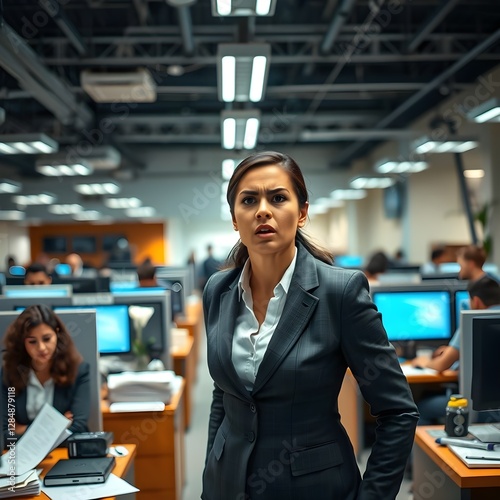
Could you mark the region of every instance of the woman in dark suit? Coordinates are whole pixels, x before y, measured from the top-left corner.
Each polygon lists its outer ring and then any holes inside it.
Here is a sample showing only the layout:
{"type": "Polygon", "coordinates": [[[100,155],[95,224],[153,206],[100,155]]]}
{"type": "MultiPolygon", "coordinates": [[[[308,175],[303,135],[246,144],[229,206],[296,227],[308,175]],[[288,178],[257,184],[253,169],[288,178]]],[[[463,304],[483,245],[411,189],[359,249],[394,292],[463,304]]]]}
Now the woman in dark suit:
{"type": "Polygon", "coordinates": [[[15,413],[10,415],[15,417],[15,433],[19,436],[24,433],[45,403],[50,404],[73,422],[68,429],[73,432],[88,432],[87,423],[89,415],[90,388],[89,381],[89,365],[83,361],[61,319],[48,307],[44,305],[28,306],[9,327],[4,338],[5,351],[3,360],[2,379],[3,433],[7,437],[7,408],[13,408],[6,403],[12,394],[7,390],[12,386],[15,391],[15,413]]]}
{"type": "Polygon", "coordinates": [[[363,273],[332,267],[332,255],[311,243],[300,231],[306,222],[308,208],[307,191],[301,171],[293,159],[282,153],[260,152],[242,161],[229,182],[227,197],[235,230],[239,232],[240,241],[230,252],[228,269],[213,275],[207,284],[203,297],[209,369],[214,382],[202,500],[311,500],[392,499],[396,497],[412,445],[418,413],[393,348],[389,343],[378,312],[369,297],[367,281],[363,273]],[[360,476],[352,446],[340,420],[337,399],[347,367],[351,369],[377,421],[377,435],[364,476],[360,476]]]}

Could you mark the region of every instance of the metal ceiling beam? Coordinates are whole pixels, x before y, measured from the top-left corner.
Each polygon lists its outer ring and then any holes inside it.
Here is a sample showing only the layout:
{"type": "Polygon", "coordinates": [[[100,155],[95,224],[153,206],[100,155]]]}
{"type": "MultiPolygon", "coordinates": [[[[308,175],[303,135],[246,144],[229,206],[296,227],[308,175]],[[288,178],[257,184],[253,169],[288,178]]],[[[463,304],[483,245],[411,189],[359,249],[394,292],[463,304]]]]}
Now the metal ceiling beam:
{"type": "MultiPolygon", "coordinates": [[[[311,119],[305,115],[290,115],[289,117],[285,114],[265,114],[261,115],[261,122],[263,125],[281,120],[284,125],[287,120],[291,123],[310,124],[314,124],[319,126],[361,123],[372,122],[377,121],[380,117],[380,113],[363,111],[357,112],[352,111],[350,112],[341,112],[321,113],[316,115],[311,119]]],[[[120,125],[118,124],[129,125],[148,124],[152,126],[167,125],[178,125],[180,126],[193,124],[202,125],[220,125],[220,113],[210,115],[194,115],[180,116],[175,114],[169,115],[130,114],[127,116],[108,115],[100,118],[106,121],[106,123],[120,125]]]]}
{"type": "Polygon", "coordinates": [[[179,27],[181,32],[184,54],[187,56],[192,56],[194,52],[194,48],[193,29],[191,17],[190,6],[195,1],[191,0],[166,0],[167,4],[172,6],[176,9],[178,18],[179,27]]]}
{"type": "Polygon", "coordinates": [[[67,37],[69,42],[76,48],[80,55],[86,55],[88,48],[77,29],[67,17],[59,3],[55,0],[39,0],[39,5],[52,17],[55,22],[67,37]]]}
{"type": "MultiPolygon", "coordinates": [[[[146,56],[137,57],[99,57],[80,59],[76,60],[70,57],[60,58],[47,57],[43,59],[46,64],[52,66],[120,66],[124,67],[163,64],[177,64],[181,65],[196,64],[204,66],[215,66],[217,61],[216,56],[195,56],[191,58],[179,56],[146,56]]],[[[452,62],[461,58],[464,53],[443,53],[441,54],[353,54],[348,61],[352,64],[370,64],[426,62],[452,62]]],[[[272,55],[272,65],[301,64],[312,62],[328,64],[341,62],[345,60],[344,56],[340,55],[325,56],[310,54],[300,55],[272,55]]],[[[498,61],[498,54],[483,54],[475,59],[482,60],[498,61]]]]}
{"type": "MultiPolygon", "coordinates": [[[[457,72],[473,60],[477,60],[482,52],[483,52],[500,40],[500,29],[498,29],[439,75],[427,84],[419,91],[413,95],[390,113],[377,124],[376,128],[381,129],[390,126],[406,112],[416,105],[432,91],[445,82],[457,72]]],[[[350,162],[367,143],[367,140],[361,140],[347,148],[335,158],[334,166],[343,165],[350,162]]]]}
{"type": "Polygon", "coordinates": [[[406,51],[410,53],[415,51],[424,39],[440,24],[456,5],[459,0],[442,0],[440,5],[439,5],[431,12],[426,20],[412,38],[408,42],[406,46],[406,51]]]}
{"type": "Polygon", "coordinates": [[[3,57],[0,56],[0,64],[2,65],[18,79],[20,86],[33,93],[33,97],[59,117],[63,123],[73,123],[79,127],[85,127],[93,120],[93,113],[86,105],[79,103],[64,82],[48,70],[40,60],[37,55],[26,43],[6,22],[0,25],[0,44],[3,48],[3,57]],[[67,118],[69,113],[72,118],[67,118]]]}
{"type": "Polygon", "coordinates": [[[356,0],[340,0],[333,14],[331,22],[325,35],[321,43],[320,50],[323,54],[329,54],[343,26],[349,17],[355,4],[356,0]]]}

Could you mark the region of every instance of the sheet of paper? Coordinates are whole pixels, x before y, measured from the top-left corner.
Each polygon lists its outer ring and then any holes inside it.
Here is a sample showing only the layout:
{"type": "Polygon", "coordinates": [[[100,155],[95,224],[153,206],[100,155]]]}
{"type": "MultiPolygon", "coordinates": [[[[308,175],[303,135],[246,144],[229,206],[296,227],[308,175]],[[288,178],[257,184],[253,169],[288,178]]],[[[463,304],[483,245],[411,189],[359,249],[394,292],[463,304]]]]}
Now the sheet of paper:
{"type": "Polygon", "coordinates": [[[60,486],[50,487],[42,486],[42,491],[53,500],[90,500],[127,494],[140,491],[138,489],[122,479],[111,473],[104,484],[84,485],[60,486]]]}
{"type": "MultiPolygon", "coordinates": [[[[45,404],[40,411],[35,419],[26,431],[16,443],[14,448],[15,464],[15,470],[14,475],[21,475],[34,468],[39,464],[54,447],[55,443],[59,440],[61,436],[71,424],[71,421],[65,417],[49,404],[45,404]]],[[[2,464],[0,467],[0,476],[12,474],[8,460],[2,460],[2,464]]],[[[9,451],[9,440],[6,444],[9,451]]]]}
{"type": "Polygon", "coordinates": [[[404,364],[403,366],[402,364],[402,370],[405,375],[405,376],[414,375],[412,376],[425,375],[437,375],[438,373],[436,370],[428,368],[417,368],[413,366],[408,364],[404,364]]]}

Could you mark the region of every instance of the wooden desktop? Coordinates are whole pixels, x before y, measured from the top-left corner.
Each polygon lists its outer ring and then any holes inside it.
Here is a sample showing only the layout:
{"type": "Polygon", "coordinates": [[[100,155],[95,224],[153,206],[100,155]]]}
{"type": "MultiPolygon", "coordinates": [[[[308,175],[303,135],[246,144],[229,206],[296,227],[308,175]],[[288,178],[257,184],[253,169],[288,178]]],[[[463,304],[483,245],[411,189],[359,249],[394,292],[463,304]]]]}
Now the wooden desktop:
{"type": "MultiPolygon", "coordinates": [[[[363,448],[363,442],[365,411],[364,412],[365,405],[356,380],[350,370],[347,370],[340,392],[338,402],[339,410],[341,417],[341,421],[346,430],[353,445],[354,450],[357,456],[363,448]]],[[[447,370],[441,373],[431,374],[424,373],[412,375],[408,375],[407,379],[413,392],[422,386],[438,388],[441,384],[455,383],[458,379],[458,371],[447,370]]]]}
{"type": "Polygon", "coordinates": [[[110,431],[114,433],[114,440],[118,443],[133,443],[137,445],[137,454],[135,462],[136,480],[135,485],[141,490],[136,495],[138,500],[181,500],[185,474],[184,429],[184,391],[185,383],[183,379],[180,388],[173,396],[170,402],[162,412],[140,412],[110,413],[108,401],[102,401],[103,426],[105,431],[110,431]]]}
{"type": "Polygon", "coordinates": [[[428,433],[429,430],[443,430],[443,426],[419,426],[416,431],[413,462],[413,494],[415,500],[429,499],[434,500],[498,500],[500,496],[500,468],[469,468],[451,451],[445,446],[441,446],[435,443],[435,438],[428,433]]]}
{"type": "MultiPolygon", "coordinates": [[[[116,464],[112,472],[115,475],[128,481],[129,483],[134,485],[134,460],[136,456],[136,445],[132,444],[122,444],[127,449],[128,454],[122,457],[116,457],[116,464]]],[[[53,467],[58,460],[68,458],[67,448],[59,448],[52,451],[39,465],[36,469],[42,469],[41,477],[43,478],[48,471],[53,467]]],[[[51,499],[42,491],[40,495],[36,496],[15,496],[20,500],[32,500],[36,499],[47,500],[51,499]]],[[[108,497],[103,500],[112,500],[129,498],[130,499],[134,498],[134,496],[125,495],[127,496],[112,497],[108,497]]]]}

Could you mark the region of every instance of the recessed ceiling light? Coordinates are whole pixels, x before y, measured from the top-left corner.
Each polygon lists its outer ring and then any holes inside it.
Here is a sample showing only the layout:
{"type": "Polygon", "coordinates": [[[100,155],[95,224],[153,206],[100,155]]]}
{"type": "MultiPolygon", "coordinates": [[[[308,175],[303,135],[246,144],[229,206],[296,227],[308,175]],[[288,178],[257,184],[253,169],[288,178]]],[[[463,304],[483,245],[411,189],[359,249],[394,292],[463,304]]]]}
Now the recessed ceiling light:
{"type": "Polygon", "coordinates": [[[20,191],[21,189],[21,184],[17,182],[7,179],[0,179],[0,193],[15,193],[20,191]]]}
{"type": "Polygon", "coordinates": [[[41,194],[23,195],[16,195],[12,198],[15,203],[19,205],[47,205],[51,204],[56,201],[56,196],[52,194],[48,193],[39,193],[41,194]]]}
{"type": "Polygon", "coordinates": [[[101,183],[78,184],[74,186],[74,190],[81,194],[86,195],[96,195],[117,194],[120,190],[120,186],[113,182],[104,182],[101,183]]]}
{"type": "Polygon", "coordinates": [[[129,198],[108,198],[104,200],[104,204],[109,208],[117,209],[136,208],[141,206],[142,204],[141,200],[135,197],[129,198]]]}
{"type": "Polygon", "coordinates": [[[24,134],[20,134],[0,135],[0,153],[7,154],[45,154],[57,152],[59,145],[55,140],[41,133],[28,133],[24,134]]]}

